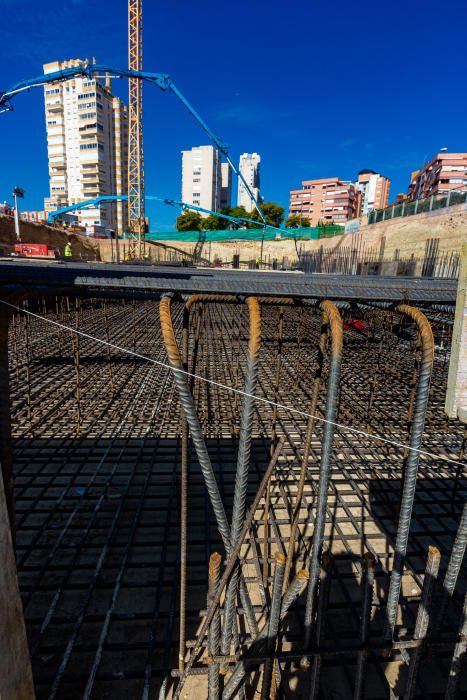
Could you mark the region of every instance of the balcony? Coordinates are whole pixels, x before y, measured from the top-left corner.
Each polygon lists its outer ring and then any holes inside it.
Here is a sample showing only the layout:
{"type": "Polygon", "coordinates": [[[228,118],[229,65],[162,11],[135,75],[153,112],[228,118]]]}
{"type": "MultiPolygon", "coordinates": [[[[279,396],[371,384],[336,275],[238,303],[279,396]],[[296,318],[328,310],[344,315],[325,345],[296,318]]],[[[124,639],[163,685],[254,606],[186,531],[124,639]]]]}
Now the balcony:
{"type": "Polygon", "coordinates": [[[47,104],[46,107],[48,117],[49,113],[52,115],[57,113],[59,112],[63,112],[63,105],[62,103],[59,103],[55,104],[47,104]]]}

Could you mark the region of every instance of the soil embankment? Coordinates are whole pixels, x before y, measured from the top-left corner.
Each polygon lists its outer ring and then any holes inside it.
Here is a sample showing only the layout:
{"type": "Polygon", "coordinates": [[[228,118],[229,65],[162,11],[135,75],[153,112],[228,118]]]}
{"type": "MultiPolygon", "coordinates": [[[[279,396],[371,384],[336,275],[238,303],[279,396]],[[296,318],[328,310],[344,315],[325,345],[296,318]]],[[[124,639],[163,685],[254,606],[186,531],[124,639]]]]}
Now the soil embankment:
{"type": "MultiPolygon", "coordinates": [[[[461,251],[462,244],[467,238],[467,204],[453,206],[448,209],[384,221],[371,225],[362,225],[357,232],[349,233],[319,240],[302,240],[297,242],[297,246],[304,252],[316,252],[322,247],[324,251],[348,249],[358,246],[365,246],[366,250],[378,253],[384,238],[384,259],[392,259],[397,254],[399,258],[424,258],[427,241],[435,238],[439,239],[439,254],[461,251]]],[[[238,240],[220,242],[204,243],[202,254],[212,261],[216,258],[224,262],[230,262],[234,253],[239,253],[242,263],[260,256],[261,242],[238,240]]],[[[296,258],[296,246],[293,240],[284,239],[277,241],[265,241],[263,247],[263,260],[275,259],[280,262],[285,256],[291,264],[296,258]]],[[[173,245],[188,252],[193,252],[195,244],[173,241],[173,245]]]]}
{"type": "MultiPolygon", "coordinates": [[[[21,242],[26,243],[36,243],[45,244],[56,250],[62,257],[66,243],[70,241],[74,258],[86,260],[101,260],[98,241],[86,238],[73,233],[68,233],[60,228],[21,220],[20,227],[21,242]]],[[[0,215],[0,255],[10,255],[13,251],[16,240],[13,217],[0,215]]]]}

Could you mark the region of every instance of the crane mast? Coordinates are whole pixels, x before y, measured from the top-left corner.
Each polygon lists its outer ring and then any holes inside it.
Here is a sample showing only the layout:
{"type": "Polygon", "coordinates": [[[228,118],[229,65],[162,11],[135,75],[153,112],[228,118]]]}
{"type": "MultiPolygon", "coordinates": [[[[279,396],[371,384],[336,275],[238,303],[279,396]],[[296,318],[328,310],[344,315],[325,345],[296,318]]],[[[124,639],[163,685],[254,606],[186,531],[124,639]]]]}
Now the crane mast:
{"type": "MultiPolygon", "coordinates": [[[[129,259],[143,259],[145,251],[145,196],[144,173],[144,155],[142,121],[142,80],[135,78],[129,78],[129,132],[128,155],[128,219],[129,241],[129,259]]],[[[133,71],[142,71],[142,0],[128,0],[129,44],[129,69],[133,71]]]]}

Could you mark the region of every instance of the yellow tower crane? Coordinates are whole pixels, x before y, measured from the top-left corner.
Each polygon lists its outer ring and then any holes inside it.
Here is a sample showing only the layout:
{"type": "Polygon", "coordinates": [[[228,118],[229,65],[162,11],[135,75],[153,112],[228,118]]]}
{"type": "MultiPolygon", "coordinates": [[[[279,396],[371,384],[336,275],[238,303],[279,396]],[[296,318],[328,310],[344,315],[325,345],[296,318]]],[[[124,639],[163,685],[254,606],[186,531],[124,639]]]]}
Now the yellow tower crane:
{"type": "MultiPolygon", "coordinates": [[[[145,197],[144,174],[144,155],[142,121],[142,83],[140,79],[133,78],[129,80],[129,133],[128,156],[128,219],[129,241],[129,259],[143,259],[145,254],[145,197]]],[[[128,0],[129,44],[129,70],[142,71],[142,0],[128,0]]]]}

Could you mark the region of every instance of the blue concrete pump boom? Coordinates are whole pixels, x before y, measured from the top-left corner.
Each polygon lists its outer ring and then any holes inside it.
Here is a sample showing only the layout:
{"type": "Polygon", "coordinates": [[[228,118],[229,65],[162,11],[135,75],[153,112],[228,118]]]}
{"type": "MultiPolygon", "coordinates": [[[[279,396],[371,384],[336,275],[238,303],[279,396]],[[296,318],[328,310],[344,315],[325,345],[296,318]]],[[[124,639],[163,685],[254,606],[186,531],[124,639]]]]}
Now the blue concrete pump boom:
{"type": "MultiPolygon", "coordinates": [[[[270,225],[266,225],[243,217],[235,217],[206,209],[198,206],[189,204],[182,201],[165,198],[161,198],[156,196],[146,195],[144,199],[158,202],[181,209],[188,209],[202,213],[215,216],[219,218],[228,220],[238,224],[245,223],[252,224],[261,227],[275,230],[290,235],[287,231],[270,225]]],[[[105,202],[125,201],[129,198],[125,195],[104,195],[93,199],[87,200],[49,212],[46,221],[53,222],[61,215],[73,211],[90,208],[94,208],[105,202]]]]}
{"type": "Polygon", "coordinates": [[[229,147],[216,135],[175,85],[170,76],[166,74],[115,68],[103,65],[84,62],[77,66],[45,74],[35,78],[20,81],[4,92],[0,92],[0,113],[12,111],[13,107],[11,101],[17,95],[32,88],[39,87],[47,84],[66,81],[76,76],[85,76],[90,78],[104,74],[119,78],[136,78],[151,83],[163,91],[171,91],[195,119],[208,136],[211,141],[224,156],[234,172],[240,179],[244,185],[265,227],[266,221],[256,198],[241,172],[235,166],[229,155],[229,147]]]}

